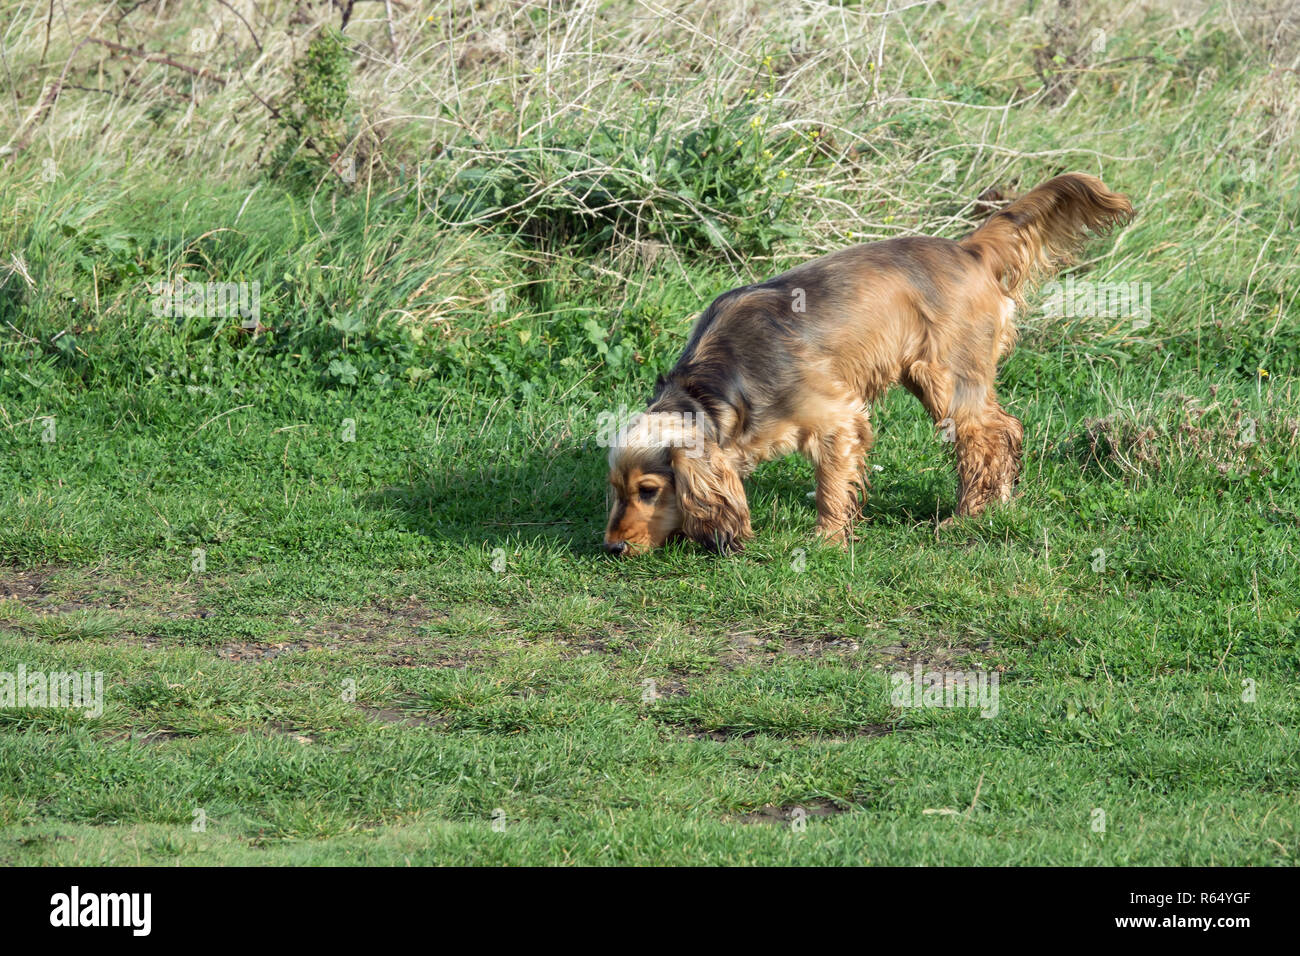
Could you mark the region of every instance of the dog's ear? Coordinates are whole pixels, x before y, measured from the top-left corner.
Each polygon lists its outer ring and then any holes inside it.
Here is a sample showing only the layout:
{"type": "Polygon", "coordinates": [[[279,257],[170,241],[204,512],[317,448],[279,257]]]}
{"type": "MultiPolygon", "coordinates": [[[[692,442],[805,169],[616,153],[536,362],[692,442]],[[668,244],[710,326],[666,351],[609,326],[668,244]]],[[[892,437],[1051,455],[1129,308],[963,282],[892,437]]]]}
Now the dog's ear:
{"type": "Polygon", "coordinates": [[[702,447],[680,447],[673,450],[672,459],[676,495],[683,518],[682,533],[709,549],[723,553],[743,550],[743,541],[753,536],[750,521],[750,513],[741,479],[726,455],[711,441],[702,447]]]}

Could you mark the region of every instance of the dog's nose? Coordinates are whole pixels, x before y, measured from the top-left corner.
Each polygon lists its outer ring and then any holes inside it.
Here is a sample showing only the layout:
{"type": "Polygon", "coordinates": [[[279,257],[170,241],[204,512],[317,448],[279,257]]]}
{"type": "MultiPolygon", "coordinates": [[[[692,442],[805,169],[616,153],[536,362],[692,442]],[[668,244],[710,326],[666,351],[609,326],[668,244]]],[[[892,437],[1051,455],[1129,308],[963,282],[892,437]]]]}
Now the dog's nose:
{"type": "Polygon", "coordinates": [[[605,542],[604,547],[607,553],[617,556],[624,554],[629,548],[628,542],[624,541],[615,541],[613,542],[605,542]]]}

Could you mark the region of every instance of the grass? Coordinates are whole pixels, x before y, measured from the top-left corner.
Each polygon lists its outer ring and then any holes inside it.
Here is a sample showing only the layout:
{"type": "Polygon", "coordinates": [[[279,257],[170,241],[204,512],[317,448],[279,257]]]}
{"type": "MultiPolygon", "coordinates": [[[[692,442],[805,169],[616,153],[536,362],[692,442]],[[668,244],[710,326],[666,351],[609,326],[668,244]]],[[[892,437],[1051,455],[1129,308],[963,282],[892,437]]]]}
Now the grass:
{"type": "MultiPolygon", "coordinates": [[[[504,3],[457,20],[440,11],[398,14],[393,55],[380,4],[349,25],[352,92],[339,128],[327,115],[312,135],[337,137],[360,175],[343,181],[300,146],[294,179],[271,165],[283,132],[248,90],[287,110],[311,25],[290,24],[288,5],[264,4],[248,29],[229,16],[210,50],[178,60],[226,78],[225,85],[154,61],[138,72],[54,28],[46,47],[43,5],[17,3],[4,45],[16,92],[0,234],[0,672],[103,672],[104,711],[0,706],[0,861],[9,864],[485,863],[1292,864],[1300,853],[1297,757],[1300,479],[1295,230],[1298,190],[1293,33],[1265,8],[1186,14],[1106,5],[1107,51],[1089,53],[1090,23],[1057,30],[1057,7],[920,7],[888,18],[887,47],[833,39],[841,13],[860,39],[884,8],[808,6],[807,47],[773,26],[634,21],[622,2],[585,14],[504,3]],[[860,539],[849,554],[813,544],[810,466],[794,458],[762,466],[748,486],[758,537],[741,556],[721,561],[682,545],[627,563],[599,551],[605,504],[598,415],[641,402],[709,296],[826,248],[901,233],[961,234],[985,185],[1029,185],[1066,166],[1096,171],[1140,206],[1135,224],[1089,247],[1076,279],[1152,284],[1152,326],[1095,314],[1053,318],[1031,300],[1000,390],[1027,430],[1023,492],[1012,505],[936,530],[955,505],[950,457],[914,400],[897,392],[876,409],[873,486],[860,539]],[[997,674],[999,713],[896,705],[890,675],[921,669],[997,674]],[[158,284],[182,278],[261,284],[260,330],[226,317],[155,314],[158,284]],[[69,87],[47,113],[23,125],[67,62],[69,87]],[[622,32],[585,31],[606,13],[622,32]]],[[[145,5],[137,12],[96,6],[138,49],[186,50],[193,15],[145,5]]]]}

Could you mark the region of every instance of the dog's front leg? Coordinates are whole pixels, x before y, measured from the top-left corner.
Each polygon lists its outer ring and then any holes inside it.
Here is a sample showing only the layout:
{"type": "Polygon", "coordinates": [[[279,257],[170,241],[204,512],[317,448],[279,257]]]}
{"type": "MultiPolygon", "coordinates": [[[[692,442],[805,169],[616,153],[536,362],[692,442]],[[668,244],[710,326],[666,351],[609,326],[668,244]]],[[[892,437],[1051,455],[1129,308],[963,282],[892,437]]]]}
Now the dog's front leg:
{"type": "Polygon", "coordinates": [[[816,504],[818,513],[817,533],[828,542],[846,547],[852,535],[853,524],[860,518],[862,502],[867,486],[865,455],[871,444],[872,434],[866,415],[861,414],[845,425],[819,437],[811,450],[816,469],[816,504]]]}

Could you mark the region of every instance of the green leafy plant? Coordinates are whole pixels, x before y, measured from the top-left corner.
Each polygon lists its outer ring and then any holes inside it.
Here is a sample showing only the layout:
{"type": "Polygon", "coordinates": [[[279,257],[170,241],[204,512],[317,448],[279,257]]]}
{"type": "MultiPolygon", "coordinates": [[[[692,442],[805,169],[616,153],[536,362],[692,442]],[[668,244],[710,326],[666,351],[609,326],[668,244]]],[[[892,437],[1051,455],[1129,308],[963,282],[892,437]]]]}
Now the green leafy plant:
{"type": "Polygon", "coordinates": [[[338,160],[350,143],[349,128],[352,123],[350,88],[352,65],[346,37],[335,29],[325,28],[311,41],[305,54],[293,63],[289,101],[276,110],[276,125],[282,137],[270,160],[270,173],[298,192],[313,190],[319,181],[339,172],[338,160]]]}
{"type": "MultiPolygon", "coordinates": [[[[771,118],[765,102],[749,97],[719,114],[686,128],[669,125],[665,106],[648,106],[626,126],[601,122],[589,128],[559,124],[541,130],[535,143],[513,143],[483,150],[483,158],[448,175],[439,210],[450,221],[488,222],[546,250],[594,251],[619,237],[661,241],[707,254],[770,252],[775,241],[799,235],[784,219],[794,183],[789,168],[815,161],[814,136],[770,131],[771,118]]],[[[443,161],[457,162],[455,154],[443,161]]]]}

